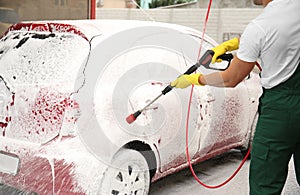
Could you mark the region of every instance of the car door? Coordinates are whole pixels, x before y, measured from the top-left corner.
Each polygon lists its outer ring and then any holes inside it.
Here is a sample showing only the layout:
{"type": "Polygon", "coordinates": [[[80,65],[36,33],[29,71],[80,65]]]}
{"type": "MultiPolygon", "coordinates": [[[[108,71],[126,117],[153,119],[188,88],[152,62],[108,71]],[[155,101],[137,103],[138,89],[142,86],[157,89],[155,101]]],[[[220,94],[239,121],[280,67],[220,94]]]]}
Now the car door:
{"type": "MultiPolygon", "coordinates": [[[[79,120],[79,128],[84,130],[82,137],[93,152],[100,157],[107,155],[132,140],[141,140],[152,145],[157,149],[161,172],[170,171],[186,162],[185,153],[185,119],[189,90],[176,89],[162,97],[145,110],[134,123],[129,125],[125,120],[127,115],[140,109],[160,94],[163,89],[173,80],[188,69],[191,65],[195,64],[200,42],[200,38],[190,35],[183,28],[159,24],[141,24],[135,27],[132,23],[127,25],[125,30],[110,33],[108,37],[104,32],[103,36],[95,37],[92,42],[92,51],[85,72],[86,78],[84,87],[79,90],[83,97],[78,96],[78,100],[84,102],[86,106],[81,110],[82,116],[79,120]],[[89,96],[91,100],[87,101],[89,96]]],[[[195,126],[193,126],[190,136],[191,144],[190,152],[194,154],[197,150],[198,135],[194,134],[195,126]]],[[[199,112],[196,104],[191,112],[199,112]]],[[[203,53],[207,48],[204,43],[203,53]]],[[[193,114],[194,118],[199,115],[193,114]]]]}
{"type": "MultiPolygon", "coordinates": [[[[198,128],[200,135],[198,152],[197,157],[205,158],[218,150],[225,150],[236,145],[238,145],[245,141],[249,128],[249,116],[250,112],[249,99],[249,94],[244,80],[234,88],[221,88],[208,86],[200,88],[198,88],[199,98],[198,102],[200,110],[200,115],[197,120],[198,128]]],[[[219,64],[224,68],[224,65],[219,64]]],[[[218,66],[216,62],[216,66],[218,66]]]]}

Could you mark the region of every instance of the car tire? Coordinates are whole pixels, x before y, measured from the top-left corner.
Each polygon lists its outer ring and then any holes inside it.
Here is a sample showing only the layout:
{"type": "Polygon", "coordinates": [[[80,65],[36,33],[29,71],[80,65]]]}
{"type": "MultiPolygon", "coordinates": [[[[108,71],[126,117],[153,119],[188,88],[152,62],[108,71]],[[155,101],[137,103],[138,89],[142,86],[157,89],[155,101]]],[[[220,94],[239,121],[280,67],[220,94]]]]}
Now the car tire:
{"type": "Polygon", "coordinates": [[[147,195],[149,191],[150,181],[150,174],[148,164],[146,160],[143,155],[139,152],[135,150],[123,148],[114,157],[111,163],[105,172],[100,189],[100,193],[98,194],[105,195],[121,195],[130,194],[143,195],[147,195]]]}

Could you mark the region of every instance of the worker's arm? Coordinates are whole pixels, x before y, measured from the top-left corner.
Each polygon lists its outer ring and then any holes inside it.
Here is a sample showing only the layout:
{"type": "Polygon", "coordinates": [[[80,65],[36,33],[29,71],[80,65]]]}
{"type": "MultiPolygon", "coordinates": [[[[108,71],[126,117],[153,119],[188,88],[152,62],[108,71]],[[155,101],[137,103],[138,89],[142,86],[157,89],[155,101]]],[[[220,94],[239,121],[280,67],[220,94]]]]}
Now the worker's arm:
{"type": "Polygon", "coordinates": [[[244,79],[252,70],[254,68],[255,62],[246,62],[241,60],[236,57],[234,57],[229,68],[225,70],[225,71],[212,73],[207,75],[203,75],[198,73],[189,75],[185,74],[180,76],[176,80],[171,83],[171,86],[178,88],[185,88],[192,84],[199,85],[209,85],[219,87],[234,87],[244,79]]]}
{"type": "Polygon", "coordinates": [[[235,56],[231,62],[229,68],[224,71],[220,72],[218,72],[206,75],[200,75],[198,78],[198,83],[201,85],[209,85],[219,87],[234,87],[239,83],[251,72],[255,65],[255,62],[246,62],[241,60],[237,57],[235,56]]]}

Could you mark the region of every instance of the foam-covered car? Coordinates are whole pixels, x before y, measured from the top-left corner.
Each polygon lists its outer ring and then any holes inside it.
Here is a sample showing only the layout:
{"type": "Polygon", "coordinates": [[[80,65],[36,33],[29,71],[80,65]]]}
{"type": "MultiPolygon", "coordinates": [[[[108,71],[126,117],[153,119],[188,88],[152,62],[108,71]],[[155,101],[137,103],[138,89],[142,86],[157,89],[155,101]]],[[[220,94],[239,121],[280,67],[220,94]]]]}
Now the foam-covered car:
{"type": "MultiPolygon", "coordinates": [[[[177,25],[153,22],[110,20],[97,20],[93,21],[61,21],[25,22],[14,25],[0,38],[0,182],[26,192],[33,192],[41,195],[58,194],[148,194],[150,183],[188,166],[185,150],[187,144],[193,164],[206,160],[234,148],[248,148],[254,128],[257,116],[258,97],[261,93],[258,74],[253,72],[235,88],[218,88],[207,86],[196,86],[193,91],[189,123],[189,142],[185,144],[186,121],[190,90],[175,89],[160,98],[143,111],[137,120],[130,125],[125,120],[128,115],[140,109],[153,100],[172,81],[197,61],[202,34],[194,29],[177,25]]],[[[215,41],[205,35],[201,54],[216,45],[215,41]]],[[[197,69],[204,74],[218,70],[207,69],[201,66],[197,69]]],[[[227,61],[212,65],[218,68],[226,67],[227,61]]]]}

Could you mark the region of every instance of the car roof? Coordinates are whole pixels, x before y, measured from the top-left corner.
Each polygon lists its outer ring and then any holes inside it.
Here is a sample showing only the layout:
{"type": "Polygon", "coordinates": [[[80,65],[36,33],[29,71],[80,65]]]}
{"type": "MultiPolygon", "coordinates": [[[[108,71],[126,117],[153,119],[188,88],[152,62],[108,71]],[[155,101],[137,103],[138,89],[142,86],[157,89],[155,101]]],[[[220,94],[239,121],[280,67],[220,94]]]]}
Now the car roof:
{"type": "MultiPolygon", "coordinates": [[[[148,21],[128,20],[58,20],[56,21],[43,21],[23,22],[12,25],[2,36],[5,36],[8,32],[13,31],[43,32],[55,33],[69,33],[76,34],[82,37],[88,41],[91,41],[93,37],[100,35],[108,35],[113,33],[122,31],[128,29],[147,26],[158,26],[162,27],[175,29],[182,32],[187,34],[191,34],[195,36],[201,37],[201,32],[191,28],[179,25],[173,24],[164,23],[148,21]]],[[[215,43],[215,41],[205,34],[204,39],[212,43],[215,43]]]]}

